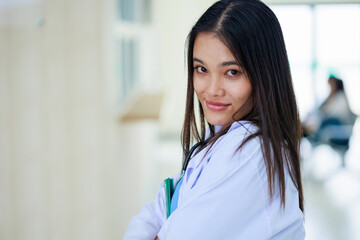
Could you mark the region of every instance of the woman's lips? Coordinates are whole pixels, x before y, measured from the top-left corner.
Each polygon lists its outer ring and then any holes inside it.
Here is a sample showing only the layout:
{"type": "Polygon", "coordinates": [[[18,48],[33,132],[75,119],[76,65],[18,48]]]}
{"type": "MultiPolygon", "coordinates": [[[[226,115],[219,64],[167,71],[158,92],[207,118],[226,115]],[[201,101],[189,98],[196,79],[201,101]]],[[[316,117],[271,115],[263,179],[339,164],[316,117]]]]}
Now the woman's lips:
{"type": "Polygon", "coordinates": [[[220,102],[208,101],[206,99],[206,105],[208,109],[215,111],[222,111],[226,109],[230,104],[225,104],[220,102]]]}

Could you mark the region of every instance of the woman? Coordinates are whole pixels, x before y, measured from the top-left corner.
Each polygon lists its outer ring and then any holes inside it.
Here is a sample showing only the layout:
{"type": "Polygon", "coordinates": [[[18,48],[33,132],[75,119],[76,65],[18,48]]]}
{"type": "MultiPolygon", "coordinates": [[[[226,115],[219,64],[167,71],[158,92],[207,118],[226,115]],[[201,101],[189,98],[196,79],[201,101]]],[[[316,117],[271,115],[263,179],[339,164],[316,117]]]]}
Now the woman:
{"type": "Polygon", "coordinates": [[[303,200],[299,158],[300,124],[282,32],[276,17],[268,7],[258,0],[228,0],[216,2],[201,16],[189,34],[187,59],[188,69],[188,83],[185,119],[182,134],[184,157],[191,156],[190,162],[184,161],[185,173],[177,184],[171,201],[170,210],[171,215],[167,217],[166,198],[162,188],[153,203],[144,207],[140,214],[134,217],[130,223],[124,239],[274,239],[304,239],[305,234],[303,224],[303,200]],[[196,122],[194,101],[199,101],[199,128],[196,122]],[[189,152],[192,140],[198,141],[194,153],[189,152]]]}
{"type": "Polygon", "coordinates": [[[312,144],[327,143],[331,143],[331,139],[349,139],[351,135],[353,126],[357,117],[358,116],[351,111],[345,91],[343,81],[331,75],[328,80],[330,91],[329,95],[319,107],[310,112],[303,123],[302,128],[304,132],[304,136],[308,138],[312,144]]]}
{"type": "Polygon", "coordinates": [[[351,111],[345,91],[343,81],[333,76],[329,76],[328,83],[330,87],[330,91],[329,95],[325,100],[319,107],[319,111],[323,119],[323,121],[330,118],[337,119],[339,122],[339,124],[354,124],[356,117],[356,115],[351,111]]]}

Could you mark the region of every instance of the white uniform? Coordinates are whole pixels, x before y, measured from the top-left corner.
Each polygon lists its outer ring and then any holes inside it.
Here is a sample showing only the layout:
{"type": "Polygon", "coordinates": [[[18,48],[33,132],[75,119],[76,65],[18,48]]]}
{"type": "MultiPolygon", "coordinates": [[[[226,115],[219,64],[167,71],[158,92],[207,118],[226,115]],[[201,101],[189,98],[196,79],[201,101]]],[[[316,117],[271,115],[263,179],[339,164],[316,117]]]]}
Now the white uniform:
{"type": "Polygon", "coordinates": [[[345,93],[343,91],[339,91],[333,95],[329,98],[325,104],[321,105],[320,110],[321,115],[322,113],[322,119],[320,120],[324,120],[324,118],[335,118],[340,119],[341,123],[346,125],[348,124],[353,125],[355,122],[357,115],[352,112],[348,103],[345,93]]]}
{"type": "Polygon", "coordinates": [[[286,188],[286,204],[284,210],[280,204],[281,200],[277,190],[272,201],[270,203],[266,169],[260,145],[260,138],[255,138],[246,143],[241,150],[235,151],[247,135],[256,131],[256,127],[248,122],[235,122],[224,136],[218,139],[207,155],[203,158],[207,148],[195,155],[189,163],[179,194],[178,207],[166,220],[164,193],[160,190],[155,201],[145,206],[140,213],[132,219],[124,237],[125,240],[153,240],[157,236],[162,240],[215,239],[242,239],[246,240],[279,239],[303,240],[305,236],[303,221],[303,213],[299,208],[298,193],[288,173],[285,174],[286,188]]]}

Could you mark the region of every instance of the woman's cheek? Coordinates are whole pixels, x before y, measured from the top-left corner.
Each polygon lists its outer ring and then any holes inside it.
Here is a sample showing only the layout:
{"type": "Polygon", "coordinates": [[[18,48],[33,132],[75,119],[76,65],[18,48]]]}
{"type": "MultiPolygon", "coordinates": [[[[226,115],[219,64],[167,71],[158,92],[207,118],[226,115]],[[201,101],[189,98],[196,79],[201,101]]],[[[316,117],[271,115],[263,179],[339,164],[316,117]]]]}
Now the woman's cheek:
{"type": "Polygon", "coordinates": [[[199,96],[199,94],[203,93],[206,89],[206,82],[204,80],[200,79],[194,78],[194,89],[197,95],[199,96]]]}

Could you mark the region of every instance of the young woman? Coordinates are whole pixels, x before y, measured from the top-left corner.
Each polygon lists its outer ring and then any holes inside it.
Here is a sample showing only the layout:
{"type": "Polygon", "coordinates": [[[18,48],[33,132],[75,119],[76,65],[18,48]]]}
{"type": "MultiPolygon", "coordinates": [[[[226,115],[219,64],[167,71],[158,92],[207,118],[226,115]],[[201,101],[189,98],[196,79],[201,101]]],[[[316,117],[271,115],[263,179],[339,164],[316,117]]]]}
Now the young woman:
{"type": "Polygon", "coordinates": [[[154,202],[144,207],[140,214],[132,218],[124,239],[257,239],[304,239],[305,235],[303,224],[303,199],[299,158],[300,124],[282,31],[275,15],[265,4],[257,0],[225,0],[216,2],[198,20],[189,34],[187,59],[188,69],[188,85],[185,118],[182,135],[184,158],[188,157],[183,165],[185,172],[177,182],[168,213],[166,207],[166,197],[162,188],[159,192],[157,198],[154,202]],[[194,102],[199,102],[199,119],[195,113],[194,102]],[[189,151],[194,140],[198,143],[189,151]]]}

